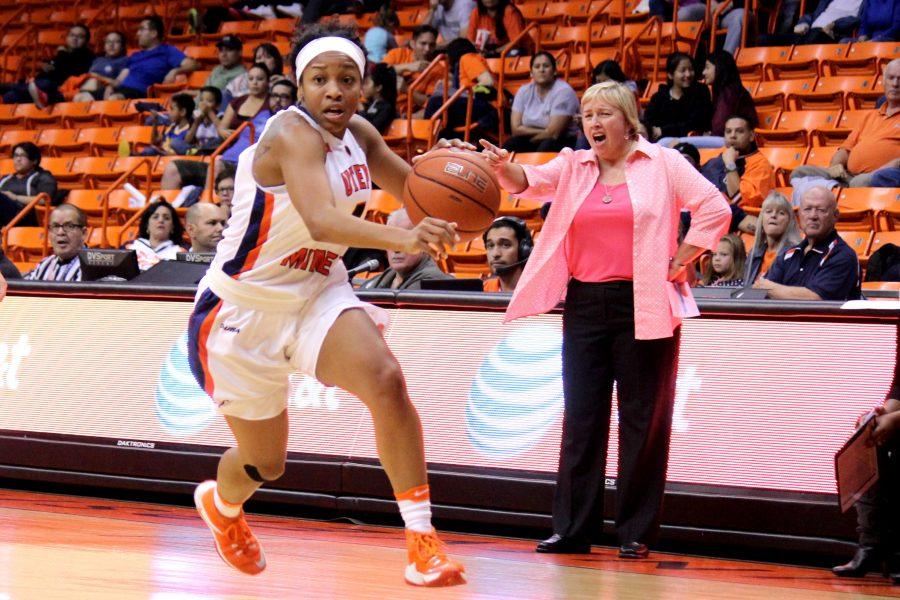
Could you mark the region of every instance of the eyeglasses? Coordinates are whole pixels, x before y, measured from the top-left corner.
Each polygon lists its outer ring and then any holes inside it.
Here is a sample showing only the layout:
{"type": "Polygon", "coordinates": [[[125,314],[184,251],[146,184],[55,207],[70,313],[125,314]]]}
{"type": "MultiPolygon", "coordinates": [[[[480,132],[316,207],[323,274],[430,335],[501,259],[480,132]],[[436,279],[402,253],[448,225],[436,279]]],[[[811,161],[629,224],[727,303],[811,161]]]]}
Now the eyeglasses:
{"type": "Polygon", "coordinates": [[[23,158],[28,159],[30,158],[27,153],[15,152],[12,155],[13,158],[23,158]]]}
{"type": "Polygon", "coordinates": [[[234,191],[234,187],[220,187],[216,190],[219,195],[226,193],[232,193],[232,195],[234,191]]]}
{"type": "Polygon", "coordinates": [[[56,223],[52,223],[47,227],[51,232],[64,231],[68,232],[72,232],[79,229],[83,229],[84,225],[68,222],[63,224],[56,223]]]}
{"type": "Polygon", "coordinates": [[[269,95],[273,96],[271,97],[277,98],[283,100],[293,101],[294,99],[293,95],[289,94],[276,94],[274,93],[269,95]]]}

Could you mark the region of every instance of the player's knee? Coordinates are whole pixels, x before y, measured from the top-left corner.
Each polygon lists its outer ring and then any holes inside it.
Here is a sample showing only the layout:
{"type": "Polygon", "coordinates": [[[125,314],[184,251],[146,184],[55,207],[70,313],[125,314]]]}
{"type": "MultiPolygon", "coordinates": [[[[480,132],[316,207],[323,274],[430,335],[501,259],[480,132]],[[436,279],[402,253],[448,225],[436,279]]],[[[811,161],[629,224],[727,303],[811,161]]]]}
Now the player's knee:
{"type": "Polygon", "coordinates": [[[406,403],[406,393],[405,382],[400,365],[395,360],[389,359],[380,362],[380,363],[371,367],[370,381],[372,382],[373,394],[373,399],[382,404],[406,403]]]}
{"type": "Polygon", "coordinates": [[[251,479],[260,483],[265,483],[274,481],[278,479],[284,474],[285,468],[285,462],[283,459],[272,461],[257,461],[253,464],[247,464],[243,466],[246,473],[251,479]]]}

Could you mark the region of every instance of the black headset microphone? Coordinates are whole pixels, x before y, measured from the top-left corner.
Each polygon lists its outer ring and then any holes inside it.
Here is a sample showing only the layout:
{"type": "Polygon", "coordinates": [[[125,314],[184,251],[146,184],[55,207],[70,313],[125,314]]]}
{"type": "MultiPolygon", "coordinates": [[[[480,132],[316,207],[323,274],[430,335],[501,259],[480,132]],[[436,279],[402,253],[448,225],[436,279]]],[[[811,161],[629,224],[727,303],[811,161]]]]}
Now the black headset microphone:
{"type": "Polygon", "coordinates": [[[494,220],[492,224],[483,235],[483,239],[486,243],[488,232],[495,228],[506,227],[512,228],[518,241],[517,256],[519,260],[511,264],[493,267],[495,275],[504,275],[526,264],[532,251],[534,243],[531,233],[525,221],[519,218],[511,216],[501,216],[494,220]]]}

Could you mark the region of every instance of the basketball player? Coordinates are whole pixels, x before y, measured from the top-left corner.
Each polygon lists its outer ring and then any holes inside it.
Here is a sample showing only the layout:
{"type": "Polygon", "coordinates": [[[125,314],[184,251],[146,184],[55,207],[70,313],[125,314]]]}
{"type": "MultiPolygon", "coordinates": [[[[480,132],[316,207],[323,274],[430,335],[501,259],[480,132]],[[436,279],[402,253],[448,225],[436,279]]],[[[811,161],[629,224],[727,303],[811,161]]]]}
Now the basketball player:
{"type": "Polygon", "coordinates": [[[464,566],[448,558],[431,524],[431,512],[420,421],[409,398],[401,369],[379,333],[387,321],[386,312],[356,299],[340,257],[349,246],[429,254],[440,259],[457,239],[455,224],[428,217],[410,231],[356,219],[369,196],[373,181],[399,199],[410,167],[390,150],[374,127],[354,113],[359,102],[366,58],[360,43],[341,28],[313,26],[297,39],[295,65],[301,107],[290,107],[269,120],[258,142],[241,153],[236,174],[232,216],[206,278],[201,282],[189,328],[189,355],[194,375],[223,413],[238,443],[221,457],[216,480],[202,483],[194,493],[198,511],[214,535],[217,550],[226,563],[247,574],[258,574],[267,566],[261,547],[244,520],[242,505],[262,484],[278,479],[284,471],[288,433],[288,374],[299,370],[330,386],[339,386],[363,400],[372,415],[380,459],[395,493],[406,528],[408,561],[404,577],[410,585],[443,586],[465,583],[464,566]]]}

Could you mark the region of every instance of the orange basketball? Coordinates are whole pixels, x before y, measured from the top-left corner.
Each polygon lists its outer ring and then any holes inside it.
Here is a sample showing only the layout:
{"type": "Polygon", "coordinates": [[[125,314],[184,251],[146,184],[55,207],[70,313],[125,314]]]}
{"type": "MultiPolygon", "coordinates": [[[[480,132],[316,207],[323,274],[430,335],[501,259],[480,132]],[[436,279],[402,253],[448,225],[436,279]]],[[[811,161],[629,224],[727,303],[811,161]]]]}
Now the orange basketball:
{"type": "Polygon", "coordinates": [[[500,188],[495,174],[478,154],[438,150],[429,154],[415,164],[405,183],[404,202],[411,221],[416,224],[426,217],[434,217],[457,223],[457,231],[462,241],[470,240],[482,234],[491,224],[496,217],[500,207],[500,188]]]}

